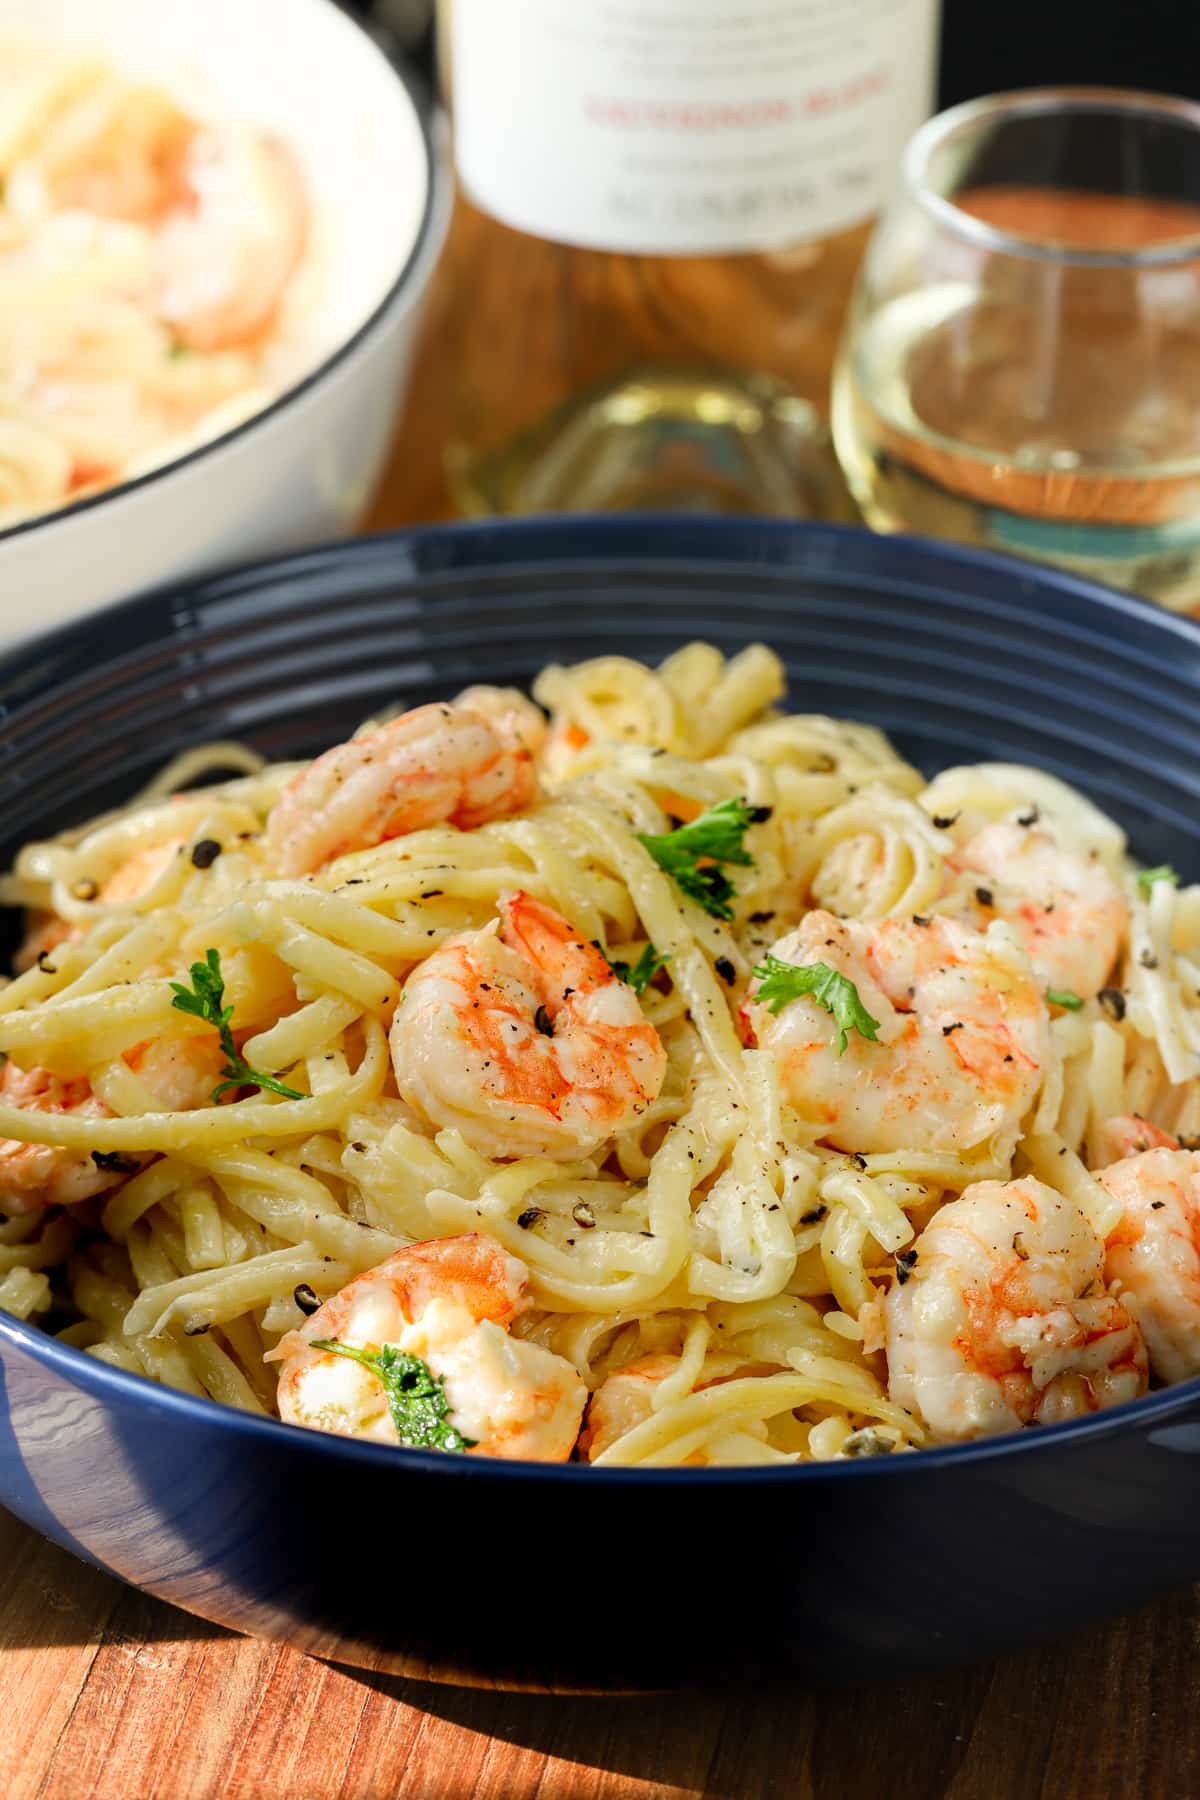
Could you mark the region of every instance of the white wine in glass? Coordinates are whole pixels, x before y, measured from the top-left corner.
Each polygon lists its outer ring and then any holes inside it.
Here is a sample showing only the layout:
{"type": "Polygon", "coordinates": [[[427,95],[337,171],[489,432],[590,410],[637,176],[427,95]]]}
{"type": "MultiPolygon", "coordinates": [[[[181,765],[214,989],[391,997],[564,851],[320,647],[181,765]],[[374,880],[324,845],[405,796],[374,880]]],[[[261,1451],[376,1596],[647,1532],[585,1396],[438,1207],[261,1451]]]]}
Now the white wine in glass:
{"type": "Polygon", "coordinates": [[[1200,610],[1200,203],[1200,107],[1163,97],[1101,90],[1049,90],[972,102],[928,123],[906,152],[902,186],[869,247],[847,322],[835,377],[833,431],[843,470],[866,519],[877,529],[914,531],[1032,557],[1148,595],[1177,610],[1200,610]]]}

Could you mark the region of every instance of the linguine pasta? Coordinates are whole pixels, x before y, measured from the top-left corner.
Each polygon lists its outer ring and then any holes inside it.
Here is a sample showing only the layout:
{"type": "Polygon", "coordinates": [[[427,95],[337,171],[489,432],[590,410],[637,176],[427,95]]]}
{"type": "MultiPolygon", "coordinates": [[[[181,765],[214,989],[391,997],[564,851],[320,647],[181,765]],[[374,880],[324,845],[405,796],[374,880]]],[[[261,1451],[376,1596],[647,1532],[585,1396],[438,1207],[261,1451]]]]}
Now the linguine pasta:
{"type": "MultiPolygon", "coordinates": [[[[781,664],[761,646],[732,658],[694,643],[653,671],[619,657],[543,672],[534,690],[551,721],[536,754],[540,791],[522,811],[465,830],[439,823],[338,855],[309,875],[281,876],[263,827],[296,771],[224,744],[189,752],[118,813],[21,851],[1,895],[31,918],[30,964],[0,992],[0,1047],[16,1067],[83,1084],[103,1106],[42,1111],[0,1103],[0,1137],[107,1163],[120,1179],[82,1203],[19,1213],[0,1226],[0,1304],[108,1363],[250,1411],[275,1411],[275,1370],[263,1357],[352,1278],[412,1242],[479,1232],[527,1265],[534,1302],[512,1329],[574,1363],[589,1390],[645,1357],[672,1359],[645,1415],[595,1459],[619,1464],[772,1463],[894,1450],[926,1441],[920,1418],[892,1398],[873,1318],[929,1220],[973,1183],[1033,1174],[1075,1204],[1103,1237],[1118,1209],[1092,1173],[1106,1162],[1105,1120],[1135,1114],[1179,1138],[1200,1132],[1200,889],[1138,880],[1118,827],[1050,775],[1000,764],[948,770],[929,784],[870,726],[784,712],[781,664]],[[798,1108],[768,1045],[746,1028],[746,1000],[764,958],[814,911],[866,925],[954,916],[980,883],[957,859],[968,831],[1034,812],[1060,843],[1109,873],[1129,906],[1127,939],[1102,993],[1045,1004],[1046,1054],[1023,1118],[977,1142],[854,1150],[798,1108]],[[517,890],[548,904],[617,965],[662,959],[639,999],[667,1054],[663,1086],[630,1127],[583,1156],[486,1155],[400,1097],[387,1041],[407,978],[441,945],[494,919],[501,896],[517,890]],[[172,985],[215,949],[242,1058],[299,1097],[239,1087],[216,1103],[165,1107],[133,1067],[135,1046],[211,1041],[212,1029],[174,1005],[172,985]],[[692,898],[643,843],[736,796],[754,813],[724,919],[692,898]],[[133,864],[150,876],[129,898],[104,899],[106,884],[133,864]]],[[[852,1029],[842,1072],[875,1048],[852,1029]]],[[[989,940],[1009,959],[1021,955],[1002,922],[989,940]]]]}

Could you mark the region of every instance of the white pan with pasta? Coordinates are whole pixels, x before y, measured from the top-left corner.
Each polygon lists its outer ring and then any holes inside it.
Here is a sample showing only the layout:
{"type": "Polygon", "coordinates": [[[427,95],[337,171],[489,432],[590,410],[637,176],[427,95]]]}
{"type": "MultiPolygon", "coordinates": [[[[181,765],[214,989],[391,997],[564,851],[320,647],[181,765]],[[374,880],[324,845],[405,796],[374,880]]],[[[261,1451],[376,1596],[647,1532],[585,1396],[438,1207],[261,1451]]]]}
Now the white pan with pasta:
{"type": "Polygon", "coordinates": [[[446,176],[426,105],[371,38],[330,0],[4,0],[0,25],[0,639],[8,643],[170,577],[347,531],[361,518],[380,474],[406,378],[419,309],[446,220],[446,176]]]}

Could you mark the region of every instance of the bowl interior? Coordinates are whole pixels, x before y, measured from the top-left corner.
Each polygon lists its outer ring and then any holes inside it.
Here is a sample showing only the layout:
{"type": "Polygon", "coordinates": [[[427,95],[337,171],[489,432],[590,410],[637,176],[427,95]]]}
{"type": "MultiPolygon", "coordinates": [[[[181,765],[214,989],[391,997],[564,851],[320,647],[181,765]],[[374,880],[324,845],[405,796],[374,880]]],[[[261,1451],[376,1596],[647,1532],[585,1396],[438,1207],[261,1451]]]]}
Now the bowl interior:
{"type": "Polygon", "coordinates": [[[754,521],[564,520],[433,528],[323,549],[123,603],[0,661],[0,851],[122,801],[176,750],[205,739],[242,737],[275,759],[307,754],[339,740],[380,706],[444,697],[475,680],[525,685],[545,662],[619,653],[651,662],[701,636],[731,652],[758,639],[778,650],[790,674],[789,706],[879,724],[926,773],[963,760],[1026,761],[1074,782],[1125,826],[1138,857],[1200,879],[1200,628],[1135,599],[1022,564],[917,540],[882,539],[854,530],[754,521]]]}
{"type": "MultiPolygon", "coordinates": [[[[788,667],[790,707],[876,723],[926,773],[965,760],[1026,761],[1076,784],[1126,828],[1135,855],[1200,881],[1200,627],[1129,596],[962,548],[833,527],[778,522],[631,518],[538,520],[429,528],[337,545],[135,598],[0,657],[0,864],[29,838],[79,823],[128,797],[178,751],[206,740],[242,738],[273,759],[302,756],[336,743],[380,707],[446,698],[473,681],[526,685],[546,662],[618,654],[653,662],[698,636],[731,653],[756,640],[773,645],[788,667]]],[[[1090,1423],[1091,1430],[1150,1404],[1141,1401],[1090,1423]]],[[[95,1372],[88,1358],[57,1345],[55,1354],[95,1372]]],[[[38,1341],[37,1331],[6,1320],[5,1331],[38,1341]]],[[[0,913],[11,944],[21,921],[0,913]]]]}
{"type": "Polygon", "coordinates": [[[68,53],[96,53],[120,70],[162,86],[204,120],[239,119],[281,136],[300,159],[313,203],[313,310],[303,335],[311,367],[368,320],[400,275],[412,251],[424,218],[431,175],[422,129],[408,91],[372,40],[329,0],[68,0],[4,0],[0,36],[58,47],[68,53]]]}

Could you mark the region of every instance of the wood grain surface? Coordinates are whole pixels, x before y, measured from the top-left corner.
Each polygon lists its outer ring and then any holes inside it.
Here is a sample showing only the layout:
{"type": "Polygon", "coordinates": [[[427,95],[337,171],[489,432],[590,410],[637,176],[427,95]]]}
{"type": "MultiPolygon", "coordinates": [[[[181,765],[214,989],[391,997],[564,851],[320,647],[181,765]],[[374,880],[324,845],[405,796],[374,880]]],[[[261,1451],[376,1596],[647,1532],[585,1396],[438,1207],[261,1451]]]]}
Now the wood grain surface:
{"type": "MultiPolygon", "coordinates": [[[[1187,1590],[1142,1613],[1015,1659],[866,1690],[819,1694],[786,1688],[625,1698],[544,1698],[426,1685],[330,1664],[206,1625],[73,1559],[0,1510],[0,1698],[0,1800],[688,1800],[1010,1800],[1186,1800],[1200,1793],[1200,1731],[1196,1703],[1200,1594],[1187,1590]]],[[[449,507],[437,459],[445,390],[438,331],[444,302],[436,299],[410,405],[371,525],[379,527],[443,515],[449,507]]]]}
{"type": "Polygon", "coordinates": [[[429,1686],[328,1664],[210,1627],[86,1567],[0,1512],[0,1556],[7,1574],[0,1614],[0,1685],[5,1707],[0,1742],[0,1793],[8,1800],[556,1800],[866,1800],[1186,1800],[1200,1791],[1200,1733],[1194,1713],[1200,1596],[1190,1591],[1067,1642],[985,1667],[896,1681],[891,1687],[823,1694],[787,1690],[622,1698],[543,1698],[429,1686]]]}

